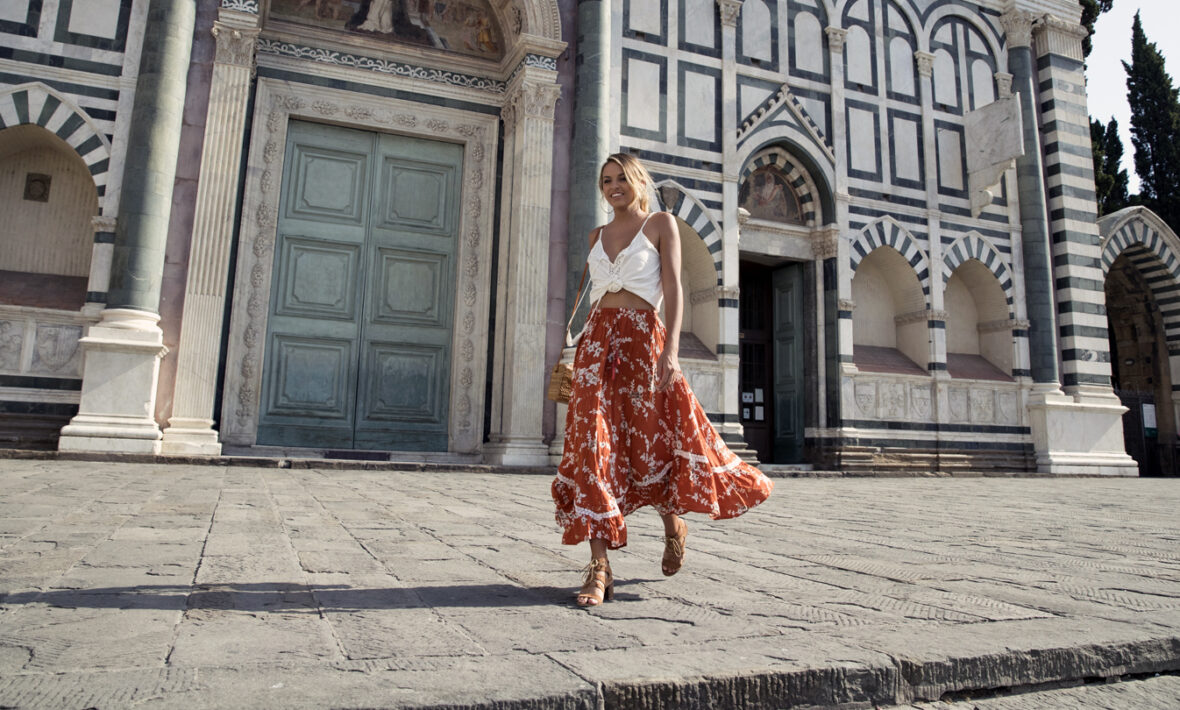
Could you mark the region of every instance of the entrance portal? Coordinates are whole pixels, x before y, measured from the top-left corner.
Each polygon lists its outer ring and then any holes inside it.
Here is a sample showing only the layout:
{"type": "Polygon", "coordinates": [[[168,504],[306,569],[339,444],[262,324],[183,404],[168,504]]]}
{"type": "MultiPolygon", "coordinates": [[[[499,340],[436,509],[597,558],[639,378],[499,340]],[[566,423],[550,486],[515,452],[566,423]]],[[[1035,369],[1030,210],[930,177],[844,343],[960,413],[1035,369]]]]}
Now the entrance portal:
{"type": "Polygon", "coordinates": [[[257,441],[264,445],[328,448],[447,451],[455,271],[463,147],[447,143],[294,121],[289,128],[276,242],[257,441]]]}
{"type": "Polygon", "coordinates": [[[790,264],[774,268],[751,262],[742,262],[740,269],[741,294],[740,299],[740,394],[739,411],[747,443],[757,452],[759,461],[770,463],[797,463],[803,460],[804,427],[803,414],[803,272],[801,264],[790,264]]]}

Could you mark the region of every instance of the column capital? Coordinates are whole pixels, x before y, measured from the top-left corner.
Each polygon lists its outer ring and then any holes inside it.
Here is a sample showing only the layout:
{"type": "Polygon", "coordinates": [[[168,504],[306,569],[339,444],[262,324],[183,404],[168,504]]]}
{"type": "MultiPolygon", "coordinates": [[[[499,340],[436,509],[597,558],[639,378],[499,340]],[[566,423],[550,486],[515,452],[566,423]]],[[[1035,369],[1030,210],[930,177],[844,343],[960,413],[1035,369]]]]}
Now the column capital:
{"type": "Polygon", "coordinates": [[[1079,61],[1084,61],[1082,41],[1088,35],[1088,31],[1078,23],[1068,21],[1051,14],[1046,14],[1035,21],[1032,29],[1038,40],[1038,48],[1039,54],[1055,54],[1079,61]]]}
{"type": "Polygon", "coordinates": [[[738,16],[740,12],[743,0],[717,0],[720,13],[720,18],[722,26],[736,27],[738,16]]]}
{"type": "Polygon", "coordinates": [[[838,231],[834,230],[824,230],[813,233],[811,239],[812,252],[816,258],[821,260],[838,256],[839,238],[838,231]]]}
{"type": "Polygon", "coordinates": [[[935,57],[932,53],[921,51],[914,51],[914,55],[920,76],[927,77],[931,77],[933,72],[933,65],[935,57]]]}
{"type": "Polygon", "coordinates": [[[95,232],[105,232],[114,233],[117,226],[117,218],[113,216],[98,215],[91,218],[92,225],[95,232]]]}
{"type": "Polygon", "coordinates": [[[260,31],[259,27],[247,28],[235,23],[231,24],[220,19],[214,22],[214,26],[211,31],[216,41],[215,63],[247,67],[251,68],[254,64],[256,40],[260,31]]]}
{"type": "Polygon", "coordinates": [[[1032,27],[1035,17],[1031,12],[1020,10],[1011,10],[1001,16],[1001,23],[1004,28],[1009,47],[1031,47],[1032,35],[1032,27]]]}
{"type": "Polygon", "coordinates": [[[550,121],[554,119],[555,107],[561,93],[561,88],[559,84],[526,79],[510,89],[502,111],[506,125],[513,125],[516,120],[527,118],[541,119],[550,121]]]}
{"type": "Polygon", "coordinates": [[[830,51],[834,53],[842,53],[847,34],[847,30],[836,26],[830,26],[824,29],[828,39],[830,51]]]}
{"type": "Polygon", "coordinates": [[[998,72],[994,75],[997,87],[998,98],[1009,98],[1012,94],[1013,75],[1006,72],[998,72]]]}

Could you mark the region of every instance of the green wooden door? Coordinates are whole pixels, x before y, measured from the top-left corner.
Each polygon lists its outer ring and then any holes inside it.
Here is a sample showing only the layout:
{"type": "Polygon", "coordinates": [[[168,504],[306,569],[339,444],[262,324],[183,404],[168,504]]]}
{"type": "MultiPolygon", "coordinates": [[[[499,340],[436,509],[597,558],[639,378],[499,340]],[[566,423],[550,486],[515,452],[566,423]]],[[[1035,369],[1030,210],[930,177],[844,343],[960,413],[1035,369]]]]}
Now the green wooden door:
{"type": "Polygon", "coordinates": [[[803,277],[801,264],[792,264],[777,269],[773,274],[773,324],[774,353],[773,384],[775,410],[774,415],[774,461],[778,463],[795,463],[803,460],[804,433],[804,414],[803,403],[804,387],[803,358],[803,277]]]}
{"type": "Polygon", "coordinates": [[[446,450],[454,289],[454,262],[462,156],[462,146],[294,121],[289,128],[268,327],[258,435],[259,444],[325,448],[411,450],[446,450]]]}

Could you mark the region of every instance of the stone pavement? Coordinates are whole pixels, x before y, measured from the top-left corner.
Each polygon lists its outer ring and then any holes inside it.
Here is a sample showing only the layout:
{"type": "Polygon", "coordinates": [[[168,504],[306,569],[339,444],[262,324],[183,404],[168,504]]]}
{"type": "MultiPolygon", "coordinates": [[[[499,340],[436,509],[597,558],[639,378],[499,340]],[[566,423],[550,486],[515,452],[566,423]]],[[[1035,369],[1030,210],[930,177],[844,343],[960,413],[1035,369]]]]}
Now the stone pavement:
{"type": "Polygon", "coordinates": [[[780,479],[771,500],[738,520],[717,522],[691,515],[685,570],[666,580],[659,571],[661,525],[649,509],[630,517],[631,545],[611,557],[618,580],[616,601],[587,612],[570,603],[589,550],[559,545],[545,476],[447,471],[342,470],[0,459],[0,708],[329,708],[458,707],[519,708],[780,708],[809,706],[959,708],[1078,707],[1084,695],[1104,707],[1180,707],[1180,481],[1163,479],[903,478],[780,479]],[[1121,677],[1136,678],[1123,683],[1003,697],[1007,691],[1121,677]]]}

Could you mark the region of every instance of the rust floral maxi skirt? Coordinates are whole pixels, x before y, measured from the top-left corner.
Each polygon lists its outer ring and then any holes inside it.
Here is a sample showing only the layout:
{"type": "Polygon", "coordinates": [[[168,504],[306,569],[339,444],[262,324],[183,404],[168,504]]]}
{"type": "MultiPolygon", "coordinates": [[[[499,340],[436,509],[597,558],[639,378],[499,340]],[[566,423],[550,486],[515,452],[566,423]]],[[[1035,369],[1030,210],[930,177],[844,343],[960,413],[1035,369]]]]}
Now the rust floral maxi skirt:
{"type": "Polygon", "coordinates": [[[765,475],[733,454],[707,419],[705,412],[682,376],[666,392],[654,392],[655,369],[665,341],[665,330],[655,311],[624,308],[599,308],[591,314],[575,356],[573,385],[567,413],[563,455],[552,488],[557,521],[564,531],[562,543],[575,544],[588,539],[605,539],[612,550],[626,545],[627,533],[624,516],[647,504],[664,514],[705,513],[716,519],[736,517],[768,498],[774,485],[765,475]]]}

